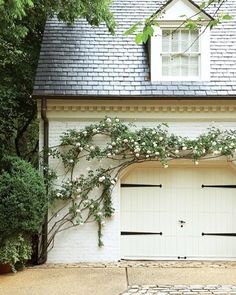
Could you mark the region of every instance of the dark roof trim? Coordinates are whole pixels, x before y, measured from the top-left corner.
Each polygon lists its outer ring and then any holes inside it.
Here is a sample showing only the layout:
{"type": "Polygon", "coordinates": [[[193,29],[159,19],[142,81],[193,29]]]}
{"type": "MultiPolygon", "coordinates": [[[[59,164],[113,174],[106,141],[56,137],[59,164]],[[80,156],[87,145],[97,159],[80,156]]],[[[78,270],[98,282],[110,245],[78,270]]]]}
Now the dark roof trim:
{"type": "MultiPolygon", "coordinates": [[[[203,9],[201,9],[199,5],[198,5],[192,0],[186,0],[189,2],[194,6],[200,11],[203,13],[212,20],[214,20],[214,18],[203,9]]],[[[169,0],[159,9],[158,9],[156,13],[160,12],[166,8],[170,3],[174,1],[175,0],[169,0]]]]}
{"type": "Polygon", "coordinates": [[[109,95],[83,95],[79,96],[61,95],[40,95],[36,94],[38,95],[33,95],[33,98],[37,99],[48,98],[46,99],[61,100],[89,100],[87,101],[96,100],[120,100],[124,101],[124,100],[128,101],[133,100],[155,100],[159,101],[166,100],[236,100],[236,95],[218,96],[208,95],[210,96],[195,96],[197,95],[189,96],[169,96],[161,95],[163,96],[148,95],[144,95],[136,96],[132,95],[128,96],[117,95],[113,96],[109,95]]]}

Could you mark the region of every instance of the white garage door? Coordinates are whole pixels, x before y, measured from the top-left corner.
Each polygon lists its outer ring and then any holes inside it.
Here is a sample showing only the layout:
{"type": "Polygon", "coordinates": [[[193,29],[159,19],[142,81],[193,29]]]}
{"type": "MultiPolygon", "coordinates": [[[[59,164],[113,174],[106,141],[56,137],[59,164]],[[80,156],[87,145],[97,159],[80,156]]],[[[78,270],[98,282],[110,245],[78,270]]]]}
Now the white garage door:
{"type": "Polygon", "coordinates": [[[236,184],[236,173],[228,168],[197,168],[136,168],[123,181],[121,187],[121,252],[122,258],[129,259],[236,259],[236,188],[229,187],[236,184]],[[202,185],[209,185],[209,187],[202,188],[202,185]]]}

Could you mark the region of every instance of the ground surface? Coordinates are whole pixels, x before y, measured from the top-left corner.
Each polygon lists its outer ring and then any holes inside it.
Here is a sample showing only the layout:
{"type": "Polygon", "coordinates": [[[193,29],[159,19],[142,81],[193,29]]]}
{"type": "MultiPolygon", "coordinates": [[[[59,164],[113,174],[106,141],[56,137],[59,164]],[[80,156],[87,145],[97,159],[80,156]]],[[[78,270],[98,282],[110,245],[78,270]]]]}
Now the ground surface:
{"type": "Polygon", "coordinates": [[[126,295],[139,294],[154,295],[152,294],[165,295],[169,294],[174,295],[186,294],[184,295],[209,294],[236,294],[236,262],[195,262],[180,261],[176,262],[131,262],[86,264],[86,263],[70,265],[60,264],[54,265],[50,264],[27,269],[16,274],[0,275],[0,295],[76,295],[116,295],[121,294],[126,295]]]}

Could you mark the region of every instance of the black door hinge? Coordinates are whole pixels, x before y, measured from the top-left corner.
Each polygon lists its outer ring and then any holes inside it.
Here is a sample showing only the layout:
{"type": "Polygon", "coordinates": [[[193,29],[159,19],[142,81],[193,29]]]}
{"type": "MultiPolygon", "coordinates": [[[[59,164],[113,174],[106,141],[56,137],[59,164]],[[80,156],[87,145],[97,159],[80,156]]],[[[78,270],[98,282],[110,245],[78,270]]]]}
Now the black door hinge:
{"type": "Polygon", "coordinates": [[[187,259],[187,257],[185,255],[184,257],[178,256],[178,259],[187,259]]]}

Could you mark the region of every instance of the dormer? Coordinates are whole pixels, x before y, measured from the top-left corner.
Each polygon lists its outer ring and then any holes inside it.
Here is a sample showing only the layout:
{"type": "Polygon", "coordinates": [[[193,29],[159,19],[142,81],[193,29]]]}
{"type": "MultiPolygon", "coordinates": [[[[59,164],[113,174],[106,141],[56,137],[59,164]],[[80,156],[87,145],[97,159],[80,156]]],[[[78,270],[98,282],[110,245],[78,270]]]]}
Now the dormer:
{"type": "Polygon", "coordinates": [[[158,11],[159,18],[157,19],[159,24],[150,42],[150,55],[151,77],[152,81],[210,81],[210,32],[209,23],[213,18],[196,4],[190,0],[170,0],[163,6],[158,11]],[[200,24],[196,30],[190,30],[186,28],[184,22],[187,18],[200,24]]]}

